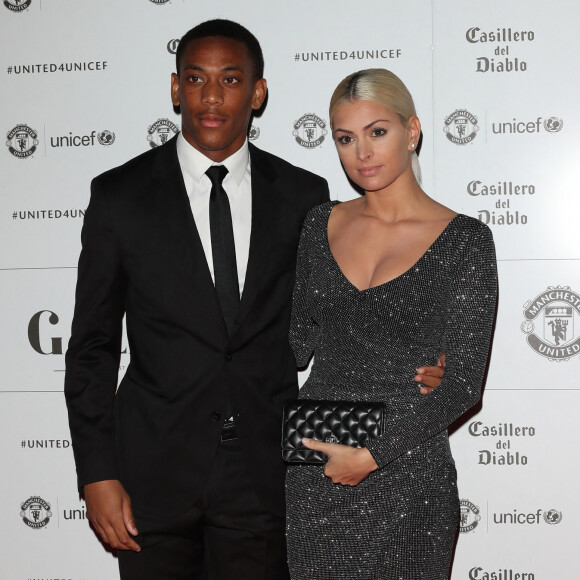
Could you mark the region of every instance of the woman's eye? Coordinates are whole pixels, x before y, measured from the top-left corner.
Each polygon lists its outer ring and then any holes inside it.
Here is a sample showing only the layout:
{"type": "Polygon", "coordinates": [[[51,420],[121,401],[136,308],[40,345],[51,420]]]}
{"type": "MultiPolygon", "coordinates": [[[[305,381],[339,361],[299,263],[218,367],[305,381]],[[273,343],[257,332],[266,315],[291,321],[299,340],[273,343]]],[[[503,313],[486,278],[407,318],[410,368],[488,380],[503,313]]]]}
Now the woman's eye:
{"type": "Polygon", "coordinates": [[[343,135],[343,136],[338,137],[337,141],[341,144],[345,145],[353,141],[351,137],[347,135],[343,135]]]}
{"type": "Polygon", "coordinates": [[[374,128],[371,133],[373,137],[380,137],[386,134],[386,130],[382,128],[376,127],[378,128],[374,128]]]}

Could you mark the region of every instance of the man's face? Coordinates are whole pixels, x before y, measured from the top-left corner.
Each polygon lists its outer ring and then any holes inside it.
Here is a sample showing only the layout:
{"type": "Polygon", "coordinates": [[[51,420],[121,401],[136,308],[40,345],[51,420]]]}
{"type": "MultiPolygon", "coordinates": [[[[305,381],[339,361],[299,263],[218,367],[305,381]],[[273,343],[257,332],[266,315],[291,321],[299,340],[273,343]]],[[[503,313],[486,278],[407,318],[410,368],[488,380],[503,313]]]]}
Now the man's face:
{"type": "Polygon", "coordinates": [[[266,95],[267,88],[265,79],[254,79],[253,67],[245,45],[239,41],[218,36],[199,39],[190,42],[185,49],[180,64],[179,76],[174,73],[171,79],[171,93],[173,105],[181,107],[183,136],[193,146],[215,162],[221,162],[240,148],[245,140],[252,111],[260,108],[266,95]]]}

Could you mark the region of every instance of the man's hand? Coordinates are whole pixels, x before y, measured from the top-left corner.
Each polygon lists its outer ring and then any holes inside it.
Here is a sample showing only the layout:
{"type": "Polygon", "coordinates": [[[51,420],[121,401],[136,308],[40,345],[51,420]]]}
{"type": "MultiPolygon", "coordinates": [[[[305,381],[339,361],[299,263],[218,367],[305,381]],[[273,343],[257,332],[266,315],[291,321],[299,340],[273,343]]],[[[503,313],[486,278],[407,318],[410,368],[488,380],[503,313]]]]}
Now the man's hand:
{"type": "Polygon", "coordinates": [[[88,518],[102,540],[113,548],[121,550],[132,550],[138,552],[142,549],[129,535],[137,536],[138,533],[131,507],[131,500],[121,483],[117,480],[104,480],[85,485],[84,492],[88,518]]]}
{"type": "Polygon", "coordinates": [[[302,444],[310,449],[321,451],[329,457],[324,469],[324,474],[328,477],[335,483],[339,483],[345,485],[355,486],[368,476],[373,471],[379,468],[378,466],[367,448],[354,448],[346,445],[331,443],[327,443],[306,438],[302,438],[302,444]]]}
{"type": "Polygon", "coordinates": [[[431,366],[421,367],[417,369],[417,373],[414,378],[416,382],[421,383],[420,389],[420,393],[424,395],[430,394],[432,390],[440,385],[444,376],[445,368],[445,351],[442,351],[438,359],[436,366],[431,366]]]}

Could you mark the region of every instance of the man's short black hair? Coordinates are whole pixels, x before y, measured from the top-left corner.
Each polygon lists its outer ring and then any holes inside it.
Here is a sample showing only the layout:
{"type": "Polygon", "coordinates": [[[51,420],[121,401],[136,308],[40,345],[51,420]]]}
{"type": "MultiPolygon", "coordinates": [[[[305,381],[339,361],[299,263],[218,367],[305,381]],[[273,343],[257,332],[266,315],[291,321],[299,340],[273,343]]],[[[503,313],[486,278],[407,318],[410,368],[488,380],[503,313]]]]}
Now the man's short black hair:
{"type": "Polygon", "coordinates": [[[261,47],[257,39],[251,32],[241,25],[235,22],[224,19],[214,19],[202,23],[189,30],[181,39],[177,48],[176,55],[176,68],[178,76],[180,73],[180,62],[187,45],[194,40],[210,37],[223,37],[238,41],[245,45],[252,63],[255,80],[263,78],[264,65],[264,61],[261,47]]]}

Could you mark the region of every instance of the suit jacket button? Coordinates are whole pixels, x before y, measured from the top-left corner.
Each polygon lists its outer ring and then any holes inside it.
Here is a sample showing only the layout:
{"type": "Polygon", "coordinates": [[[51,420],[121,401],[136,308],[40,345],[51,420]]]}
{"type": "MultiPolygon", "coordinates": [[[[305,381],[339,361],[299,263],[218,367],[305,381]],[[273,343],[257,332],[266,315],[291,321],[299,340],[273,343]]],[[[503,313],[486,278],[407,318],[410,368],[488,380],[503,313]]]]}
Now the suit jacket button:
{"type": "Polygon", "coordinates": [[[230,362],[232,359],[232,353],[229,351],[227,351],[224,356],[226,362],[230,362]]]}
{"type": "Polygon", "coordinates": [[[220,420],[221,416],[219,412],[213,412],[211,415],[211,417],[212,421],[216,422],[220,420]]]}

